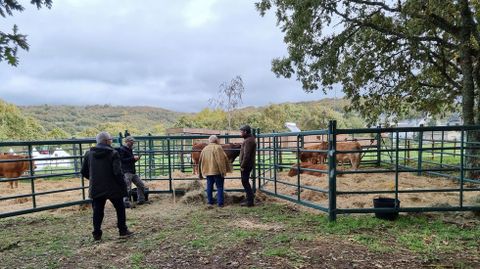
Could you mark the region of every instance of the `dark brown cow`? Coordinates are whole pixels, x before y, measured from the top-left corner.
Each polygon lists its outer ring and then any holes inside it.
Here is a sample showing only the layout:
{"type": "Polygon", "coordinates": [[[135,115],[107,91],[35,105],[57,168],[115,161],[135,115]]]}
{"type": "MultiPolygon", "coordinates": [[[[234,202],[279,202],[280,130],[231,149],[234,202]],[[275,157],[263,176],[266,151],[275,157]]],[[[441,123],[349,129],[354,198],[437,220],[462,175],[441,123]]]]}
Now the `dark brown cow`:
{"type": "MultiPolygon", "coordinates": [[[[196,174],[198,173],[198,163],[200,158],[200,154],[204,147],[205,148],[208,144],[206,143],[194,143],[192,147],[191,157],[193,164],[193,173],[196,174]]],[[[235,159],[239,156],[240,152],[241,144],[239,143],[230,143],[226,144],[221,145],[231,163],[233,163],[235,159]]]]}
{"type": "MultiPolygon", "coordinates": [[[[30,161],[24,160],[25,161],[7,162],[0,162],[0,177],[9,178],[17,178],[21,176],[24,172],[30,169],[30,161]]],[[[0,156],[0,160],[11,160],[28,159],[28,156],[20,155],[5,154],[0,156]]],[[[15,182],[15,187],[18,188],[18,180],[8,182],[12,190],[15,182]]]]}
{"type": "MultiPolygon", "coordinates": [[[[300,168],[314,169],[317,170],[328,170],[328,169],[327,165],[323,164],[314,164],[307,162],[303,162],[301,163],[300,164],[300,168]]],[[[321,177],[326,175],[327,174],[317,171],[308,171],[301,169],[300,170],[300,174],[306,174],[321,177]]],[[[294,164],[288,173],[288,176],[292,177],[298,174],[299,170],[297,164],[294,164]]]]}

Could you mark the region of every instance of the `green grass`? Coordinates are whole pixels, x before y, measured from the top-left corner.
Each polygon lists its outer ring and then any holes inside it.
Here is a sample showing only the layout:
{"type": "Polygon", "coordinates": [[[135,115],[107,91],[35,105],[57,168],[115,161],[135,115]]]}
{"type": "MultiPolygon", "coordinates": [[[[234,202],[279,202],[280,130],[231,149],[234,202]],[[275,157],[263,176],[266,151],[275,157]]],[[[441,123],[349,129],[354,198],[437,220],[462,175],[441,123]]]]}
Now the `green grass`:
{"type": "MultiPolygon", "coordinates": [[[[328,216],[303,212],[282,204],[268,204],[263,206],[248,208],[229,206],[221,210],[206,210],[202,207],[161,215],[149,214],[148,210],[136,209],[128,212],[129,227],[137,233],[133,238],[121,242],[117,237],[114,215],[108,222],[111,228],[105,228],[103,242],[99,244],[109,249],[108,255],[113,253],[118,257],[126,257],[126,259],[109,259],[117,263],[107,264],[113,268],[149,268],[149,261],[181,257],[225,255],[225,259],[229,259],[231,254],[241,250],[255,251],[254,257],[265,261],[280,259],[291,267],[309,267],[309,258],[303,253],[312,246],[322,246],[332,241],[363,246],[371,252],[393,255],[400,249],[418,256],[428,263],[442,259],[443,255],[454,255],[460,253],[472,256],[478,255],[480,232],[480,226],[460,227],[429,217],[402,215],[395,221],[386,221],[375,218],[371,215],[351,215],[339,217],[336,222],[328,222],[328,216]]],[[[62,216],[34,215],[0,220],[0,250],[5,267],[58,268],[68,267],[67,261],[80,262],[84,268],[90,267],[107,266],[101,256],[91,251],[96,245],[91,238],[91,211],[62,216]]],[[[468,260],[454,260],[458,267],[468,267],[468,260]]],[[[252,264],[251,267],[263,268],[260,264],[252,264]]]]}

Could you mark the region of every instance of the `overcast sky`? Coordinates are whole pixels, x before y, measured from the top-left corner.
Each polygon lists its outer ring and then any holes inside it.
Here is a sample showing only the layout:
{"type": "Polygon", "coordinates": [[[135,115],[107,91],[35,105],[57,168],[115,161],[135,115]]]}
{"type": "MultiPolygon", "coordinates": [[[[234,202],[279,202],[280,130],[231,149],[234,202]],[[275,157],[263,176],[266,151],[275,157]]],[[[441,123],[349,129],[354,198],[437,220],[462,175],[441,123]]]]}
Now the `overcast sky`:
{"type": "MultiPolygon", "coordinates": [[[[272,13],[262,18],[254,7],[255,0],[179,0],[175,1],[155,0],[54,0],[52,9],[37,9],[27,1],[21,1],[27,10],[6,19],[0,18],[0,31],[11,32],[12,24],[17,24],[21,33],[29,35],[30,52],[20,52],[20,63],[18,67],[11,67],[4,62],[0,62],[0,99],[19,105],[58,104],[83,105],[94,104],[129,105],[147,105],[185,112],[197,112],[208,106],[208,99],[216,96],[220,84],[240,75],[244,81],[245,91],[243,98],[243,106],[258,106],[276,103],[321,99],[326,97],[321,91],[308,94],[301,89],[301,83],[293,79],[277,78],[271,71],[271,59],[286,55],[286,47],[282,40],[283,36],[272,13]]],[[[340,91],[328,97],[341,96],[340,91]]]]}

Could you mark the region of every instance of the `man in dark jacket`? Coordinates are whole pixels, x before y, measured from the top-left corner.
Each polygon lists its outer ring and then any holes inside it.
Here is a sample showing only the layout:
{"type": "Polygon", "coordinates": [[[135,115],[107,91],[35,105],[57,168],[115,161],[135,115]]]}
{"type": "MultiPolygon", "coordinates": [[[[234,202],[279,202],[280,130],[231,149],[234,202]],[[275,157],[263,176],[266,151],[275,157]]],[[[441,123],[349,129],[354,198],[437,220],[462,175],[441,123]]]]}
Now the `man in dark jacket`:
{"type": "Polygon", "coordinates": [[[240,128],[241,136],[244,140],[241,147],[240,154],[240,159],[241,179],[246,195],[246,202],[242,203],[241,206],[246,206],[250,207],[254,206],[254,196],[252,188],[250,182],[249,183],[250,174],[254,166],[255,162],[256,144],[255,137],[251,134],[251,130],[250,126],[246,125],[240,128]]]}
{"type": "Polygon", "coordinates": [[[93,216],[93,225],[94,229],[92,233],[95,240],[101,240],[102,234],[101,226],[104,216],[104,209],[107,198],[112,203],[115,208],[117,216],[117,226],[121,237],[128,236],[132,234],[128,229],[126,223],[126,214],[123,199],[127,194],[127,190],[123,175],[121,168],[120,155],[111,146],[112,142],[112,138],[108,132],[101,132],[96,137],[97,145],[89,150],[85,155],[81,171],[82,176],[90,180],[89,189],[89,196],[92,200],[93,216]]]}
{"type": "MultiPolygon", "coordinates": [[[[135,142],[134,138],[128,135],[125,139],[125,145],[122,145],[118,150],[120,156],[122,167],[124,174],[124,179],[126,183],[127,187],[128,193],[130,193],[132,181],[137,188],[137,197],[139,206],[146,203],[145,194],[145,190],[146,188],[144,183],[139,177],[136,173],[135,163],[140,159],[140,156],[135,156],[133,153],[134,142],[135,142]]],[[[129,208],[131,205],[129,199],[129,197],[125,197],[124,200],[125,207],[129,208]]]]}

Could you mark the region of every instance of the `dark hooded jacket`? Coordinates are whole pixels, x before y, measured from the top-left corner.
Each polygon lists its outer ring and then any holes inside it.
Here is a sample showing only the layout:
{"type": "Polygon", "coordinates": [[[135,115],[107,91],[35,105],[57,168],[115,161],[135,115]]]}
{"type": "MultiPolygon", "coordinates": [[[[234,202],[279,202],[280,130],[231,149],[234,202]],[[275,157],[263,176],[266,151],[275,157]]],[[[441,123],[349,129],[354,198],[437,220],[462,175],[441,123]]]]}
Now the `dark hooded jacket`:
{"type": "Polygon", "coordinates": [[[135,174],[136,172],[135,164],[136,160],[134,158],[133,150],[128,147],[124,145],[121,146],[121,147],[116,150],[119,152],[122,166],[122,169],[124,173],[130,173],[135,174]]]}
{"type": "Polygon", "coordinates": [[[123,177],[119,153],[110,146],[105,144],[97,144],[96,146],[91,148],[84,156],[84,161],[82,166],[81,173],[84,177],[90,180],[89,189],[89,197],[93,199],[98,197],[115,198],[127,197],[127,187],[123,177]]]}

